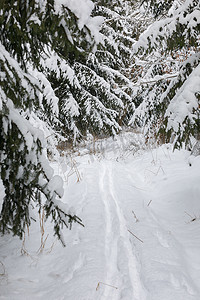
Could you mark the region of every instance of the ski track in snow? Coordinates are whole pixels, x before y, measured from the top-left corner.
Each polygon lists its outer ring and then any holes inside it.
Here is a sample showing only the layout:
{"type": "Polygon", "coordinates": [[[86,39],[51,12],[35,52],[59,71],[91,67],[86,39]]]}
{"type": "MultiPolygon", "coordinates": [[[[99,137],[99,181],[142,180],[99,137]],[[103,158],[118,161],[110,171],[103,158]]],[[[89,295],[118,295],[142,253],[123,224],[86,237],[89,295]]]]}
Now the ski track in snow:
{"type": "Polygon", "coordinates": [[[102,168],[100,182],[100,191],[105,208],[106,225],[105,248],[105,254],[107,258],[107,273],[106,282],[113,286],[117,287],[117,291],[113,288],[109,286],[105,287],[103,299],[137,300],[141,300],[145,299],[140,282],[139,274],[137,269],[136,258],[134,255],[134,250],[130,242],[125,218],[118,202],[119,200],[115,193],[113,181],[113,167],[112,163],[105,163],[102,168]]]}

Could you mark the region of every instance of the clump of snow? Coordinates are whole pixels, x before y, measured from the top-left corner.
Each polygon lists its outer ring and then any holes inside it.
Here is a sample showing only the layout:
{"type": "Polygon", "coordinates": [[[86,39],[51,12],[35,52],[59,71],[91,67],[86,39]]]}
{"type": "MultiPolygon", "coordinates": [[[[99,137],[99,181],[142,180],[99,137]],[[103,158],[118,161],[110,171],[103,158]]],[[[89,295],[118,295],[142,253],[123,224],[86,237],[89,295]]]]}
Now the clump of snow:
{"type": "Polygon", "coordinates": [[[52,177],[48,184],[48,188],[49,190],[54,192],[54,191],[61,197],[62,197],[64,193],[63,184],[63,180],[60,176],[56,175],[52,177]]]}
{"type": "MultiPolygon", "coordinates": [[[[70,0],[56,0],[54,5],[55,9],[55,10],[58,14],[61,10],[63,6],[68,8],[69,9],[77,16],[78,20],[78,26],[81,31],[85,25],[86,26],[90,29],[92,35],[98,44],[101,40],[101,36],[99,32],[100,27],[104,19],[101,17],[91,17],[92,10],[94,9],[94,4],[92,1],[88,0],[82,0],[78,1],[70,0]]],[[[64,26],[65,30],[67,30],[66,26],[64,26]]],[[[69,31],[68,34],[69,38],[70,36],[69,31]]]]}
{"type": "Polygon", "coordinates": [[[56,0],[54,5],[57,13],[61,10],[62,6],[68,7],[77,17],[79,20],[79,28],[82,29],[84,25],[86,25],[88,22],[92,11],[94,7],[94,6],[93,2],[89,0],[82,0],[78,1],[70,0],[56,0]]]}
{"type": "Polygon", "coordinates": [[[101,41],[103,44],[103,39],[99,31],[102,24],[104,20],[104,18],[100,16],[95,16],[97,17],[90,18],[87,24],[87,27],[90,29],[91,33],[95,40],[96,44],[100,43],[101,41]]]}

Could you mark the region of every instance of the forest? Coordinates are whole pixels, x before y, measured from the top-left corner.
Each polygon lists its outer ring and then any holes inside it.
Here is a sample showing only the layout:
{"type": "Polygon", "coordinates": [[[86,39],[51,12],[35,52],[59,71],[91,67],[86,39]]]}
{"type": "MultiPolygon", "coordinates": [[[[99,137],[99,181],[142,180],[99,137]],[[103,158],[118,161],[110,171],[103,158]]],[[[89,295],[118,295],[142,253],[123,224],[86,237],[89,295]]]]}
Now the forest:
{"type": "MultiPolygon", "coordinates": [[[[189,181],[193,189],[189,197],[195,197],[194,206],[198,211],[200,206],[197,202],[200,192],[197,183],[199,179],[200,130],[200,0],[33,0],[0,0],[0,183],[0,231],[2,240],[10,237],[12,245],[22,245],[23,255],[27,252],[23,245],[31,228],[39,224],[42,231],[40,250],[45,249],[44,230],[44,220],[52,226],[52,238],[58,239],[65,252],[69,240],[75,237],[77,232],[88,232],[87,223],[91,216],[94,223],[101,224],[97,211],[106,216],[105,242],[106,256],[108,261],[117,255],[112,247],[127,251],[126,255],[131,256],[134,248],[126,239],[127,232],[122,229],[120,224],[126,224],[126,205],[117,201],[117,195],[126,195],[129,200],[128,192],[123,190],[129,180],[135,179],[139,186],[143,185],[138,176],[145,173],[146,187],[149,183],[146,173],[145,157],[155,164],[149,173],[164,176],[169,163],[169,177],[173,176],[180,167],[180,174],[189,172],[189,181]],[[101,194],[104,202],[104,211],[97,202],[94,208],[88,207],[87,213],[82,213],[89,200],[82,198],[82,185],[74,186],[73,180],[78,184],[87,184],[88,195],[92,198],[92,193],[101,194]],[[112,223],[115,213],[118,221],[119,231],[126,242],[116,244],[115,227],[112,223]],[[111,164],[111,160],[120,161],[127,159],[124,166],[117,167],[111,164]],[[136,161],[140,152],[144,155],[141,164],[136,161]],[[86,163],[95,160],[93,172],[86,163]],[[170,162],[164,161],[170,150],[170,162]],[[130,155],[136,155],[136,160],[130,160],[130,155]],[[186,168],[186,159],[188,168],[192,166],[194,173],[186,168]],[[98,181],[98,188],[94,188],[98,181]],[[90,191],[93,185],[94,191],[90,191]],[[182,167],[181,158],[184,162],[182,167]]],[[[178,283],[173,279],[174,286],[185,286],[189,296],[174,293],[166,294],[164,288],[157,297],[156,288],[144,295],[142,286],[137,286],[138,292],[130,292],[128,284],[120,295],[112,294],[119,281],[112,283],[115,273],[111,267],[107,277],[107,284],[100,297],[77,294],[75,298],[71,296],[54,296],[48,299],[68,299],[143,300],[198,299],[199,292],[193,293],[183,279],[178,283]]],[[[187,210],[182,203],[181,210],[192,220],[198,220],[200,212],[188,211],[191,204],[187,203],[187,210]]],[[[129,269],[132,291],[139,275],[130,270],[136,267],[132,257],[132,268],[129,269]]],[[[6,267],[0,254],[0,291],[2,278],[6,273],[6,267]]],[[[133,217],[138,225],[139,219],[131,203],[127,202],[133,217]]],[[[148,208],[153,207],[154,200],[147,198],[144,192],[142,196],[146,199],[148,208]]],[[[28,299],[20,297],[9,294],[10,299],[28,299]]],[[[194,271],[191,282],[195,282],[198,272],[194,271]]],[[[3,241],[3,254],[9,246],[3,241]]],[[[99,278],[96,282],[99,288],[103,285],[99,278]]],[[[41,294],[30,299],[44,299],[41,294]]],[[[155,181],[158,188],[161,181],[156,177],[155,181]]],[[[148,219],[148,212],[143,212],[143,217],[148,219]]],[[[82,263],[82,258],[76,257],[75,261],[82,263]]],[[[198,279],[197,290],[200,291],[200,283],[198,279]]],[[[74,255],[71,247],[68,255],[74,255]]],[[[171,181],[172,191],[176,184],[171,181]]],[[[154,188],[152,176],[151,189],[154,188]]],[[[186,177],[181,177],[186,184],[186,177]]],[[[141,256],[145,259],[146,252],[141,256]]]]}

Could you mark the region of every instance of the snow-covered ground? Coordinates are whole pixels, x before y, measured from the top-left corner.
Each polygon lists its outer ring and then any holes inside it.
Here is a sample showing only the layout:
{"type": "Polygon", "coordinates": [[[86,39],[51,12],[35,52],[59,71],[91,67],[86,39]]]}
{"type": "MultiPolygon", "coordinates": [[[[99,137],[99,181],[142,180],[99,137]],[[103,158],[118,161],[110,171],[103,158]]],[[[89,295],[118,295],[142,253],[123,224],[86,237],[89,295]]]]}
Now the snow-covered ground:
{"type": "Polygon", "coordinates": [[[41,229],[39,223],[33,223],[23,242],[10,236],[3,236],[0,240],[0,299],[21,300],[27,299],[72,300],[200,300],[200,156],[192,157],[189,152],[183,150],[172,152],[171,146],[167,145],[153,150],[140,150],[141,142],[135,134],[127,133],[116,140],[101,141],[81,149],[72,156],[63,156],[60,161],[52,163],[56,173],[60,174],[65,182],[65,192],[63,200],[82,218],[85,228],[75,224],[71,231],[63,230],[66,245],[65,249],[53,236],[51,223],[47,222],[44,226],[44,233],[43,237],[44,249],[39,249],[41,244],[41,229]]]}

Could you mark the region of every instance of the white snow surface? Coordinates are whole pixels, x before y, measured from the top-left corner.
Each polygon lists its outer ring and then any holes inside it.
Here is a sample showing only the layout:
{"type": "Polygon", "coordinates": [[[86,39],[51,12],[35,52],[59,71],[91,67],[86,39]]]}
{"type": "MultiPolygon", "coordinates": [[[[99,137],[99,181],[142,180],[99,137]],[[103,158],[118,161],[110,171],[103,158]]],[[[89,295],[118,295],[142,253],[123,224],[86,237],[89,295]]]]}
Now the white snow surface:
{"type": "Polygon", "coordinates": [[[63,176],[65,193],[62,200],[83,219],[84,228],[79,225],[74,225],[71,230],[62,230],[66,245],[65,249],[52,235],[52,225],[49,221],[45,224],[43,241],[47,237],[43,251],[37,251],[40,247],[41,236],[39,223],[33,223],[29,231],[26,235],[23,243],[18,238],[10,236],[2,236],[0,240],[0,299],[13,300],[37,299],[60,300],[190,300],[200,300],[200,257],[199,253],[200,245],[200,156],[191,156],[189,152],[183,150],[172,152],[171,145],[165,145],[155,149],[141,150],[142,140],[139,134],[127,133],[112,139],[99,141],[78,149],[76,154],[64,156],[57,162],[51,162],[56,174],[63,176]]]}

